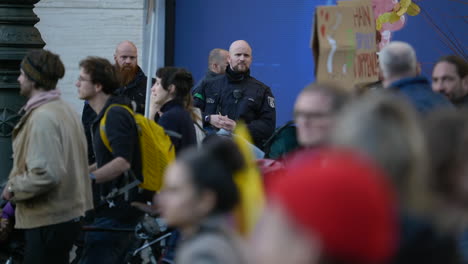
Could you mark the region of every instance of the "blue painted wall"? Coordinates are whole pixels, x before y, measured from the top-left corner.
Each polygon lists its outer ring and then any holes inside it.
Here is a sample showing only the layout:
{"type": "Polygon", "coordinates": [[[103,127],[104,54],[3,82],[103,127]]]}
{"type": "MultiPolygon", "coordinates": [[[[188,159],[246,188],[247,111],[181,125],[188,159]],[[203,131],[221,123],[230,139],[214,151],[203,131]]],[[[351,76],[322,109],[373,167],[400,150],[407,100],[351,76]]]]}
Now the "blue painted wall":
{"type": "MultiPolygon", "coordinates": [[[[185,67],[192,72],[197,81],[202,78],[207,67],[207,57],[210,50],[214,48],[223,48],[228,49],[231,42],[238,39],[245,39],[250,43],[253,49],[253,62],[250,74],[271,87],[276,98],[277,112],[277,126],[281,125],[292,118],[292,108],[298,92],[307,84],[314,80],[314,69],[312,52],[309,46],[311,33],[314,8],[318,5],[334,4],[335,0],[238,0],[234,1],[218,0],[176,0],[175,66],[185,67]]],[[[433,61],[443,54],[452,53],[449,47],[438,38],[438,34],[428,23],[424,14],[409,18],[405,28],[394,34],[394,39],[406,41],[412,44],[416,49],[423,66],[423,72],[430,75],[433,61]]],[[[468,21],[468,5],[459,0],[418,0],[418,4],[446,31],[450,29],[458,36],[466,54],[468,47],[468,21]]]]}
{"type": "Polygon", "coordinates": [[[422,66],[423,74],[430,78],[435,61],[442,56],[450,54],[460,54],[464,52],[466,60],[468,57],[468,1],[464,0],[420,0],[415,2],[420,5],[422,11],[418,16],[412,17],[407,17],[407,23],[403,29],[394,33],[393,40],[399,40],[408,42],[415,47],[418,58],[422,66]],[[430,21],[433,21],[436,26],[440,28],[440,32],[436,30],[430,21]],[[454,44],[446,44],[448,43],[457,43],[458,49],[454,49],[454,44]]]}

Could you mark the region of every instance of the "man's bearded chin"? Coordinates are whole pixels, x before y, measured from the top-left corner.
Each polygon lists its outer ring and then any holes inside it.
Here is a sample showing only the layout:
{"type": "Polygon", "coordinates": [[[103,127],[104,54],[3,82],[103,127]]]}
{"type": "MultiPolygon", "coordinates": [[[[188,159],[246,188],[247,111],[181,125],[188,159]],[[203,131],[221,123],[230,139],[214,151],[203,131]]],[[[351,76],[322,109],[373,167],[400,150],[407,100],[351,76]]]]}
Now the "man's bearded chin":
{"type": "Polygon", "coordinates": [[[243,73],[247,72],[250,69],[244,64],[242,65],[240,64],[237,65],[233,67],[234,72],[243,73]]]}
{"type": "Polygon", "coordinates": [[[138,67],[136,66],[131,66],[133,65],[121,67],[118,63],[115,64],[119,77],[120,87],[128,85],[130,82],[134,80],[138,71],[138,67]]]}

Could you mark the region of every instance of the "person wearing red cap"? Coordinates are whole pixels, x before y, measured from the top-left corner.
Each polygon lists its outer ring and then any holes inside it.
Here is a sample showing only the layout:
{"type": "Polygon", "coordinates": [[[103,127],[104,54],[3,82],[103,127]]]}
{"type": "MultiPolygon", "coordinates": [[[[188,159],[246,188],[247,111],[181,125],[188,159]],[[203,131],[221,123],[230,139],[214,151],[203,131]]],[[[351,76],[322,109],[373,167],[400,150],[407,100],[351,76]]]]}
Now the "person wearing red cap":
{"type": "MultiPolygon", "coordinates": [[[[351,149],[368,157],[384,170],[398,195],[400,228],[400,238],[398,251],[391,263],[405,264],[422,263],[458,263],[459,254],[453,239],[445,232],[441,232],[434,223],[434,215],[447,215],[435,207],[436,203],[432,187],[443,189],[446,185],[430,179],[433,173],[442,171],[443,182],[450,181],[450,171],[446,168],[437,168],[447,160],[448,150],[455,151],[457,138],[448,131],[448,138],[438,139],[437,148],[444,145],[447,149],[428,149],[425,140],[424,130],[433,134],[440,130],[450,130],[450,126],[438,124],[430,128],[423,128],[418,114],[410,103],[387,91],[377,91],[364,95],[347,105],[337,119],[330,140],[330,146],[351,149]],[[432,161],[428,160],[428,155],[437,158],[432,161]]],[[[432,111],[426,118],[433,116],[432,111]]]]}
{"type": "Polygon", "coordinates": [[[270,199],[263,216],[253,237],[253,262],[259,264],[290,263],[294,264],[307,263],[343,263],[364,264],[387,263],[396,251],[399,233],[396,200],[392,187],[382,172],[366,160],[354,153],[334,150],[324,150],[323,152],[303,159],[295,167],[288,170],[285,176],[277,180],[272,186],[270,199]]]}

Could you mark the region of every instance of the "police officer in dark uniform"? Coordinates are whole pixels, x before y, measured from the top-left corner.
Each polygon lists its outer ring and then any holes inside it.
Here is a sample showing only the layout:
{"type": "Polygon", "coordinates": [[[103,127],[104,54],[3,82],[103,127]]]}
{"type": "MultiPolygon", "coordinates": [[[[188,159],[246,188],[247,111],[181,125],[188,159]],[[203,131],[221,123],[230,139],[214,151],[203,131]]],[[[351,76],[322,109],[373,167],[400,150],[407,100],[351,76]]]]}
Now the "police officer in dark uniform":
{"type": "Polygon", "coordinates": [[[204,114],[204,118],[205,126],[229,131],[233,131],[236,125],[236,120],[243,120],[247,125],[256,146],[262,149],[263,143],[273,134],[276,124],[276,116],[275,101],[270,88],[261,82],[250,76],[250,72],[249,68],[252,61],[252,53],[251,48],[247,42],[243,40],[239,40],[232,43],[229,50],[229,63],[224,76],[220,76],[208,82],[204,89],[193,95],[195,107],[199,107],[204,114]]]}

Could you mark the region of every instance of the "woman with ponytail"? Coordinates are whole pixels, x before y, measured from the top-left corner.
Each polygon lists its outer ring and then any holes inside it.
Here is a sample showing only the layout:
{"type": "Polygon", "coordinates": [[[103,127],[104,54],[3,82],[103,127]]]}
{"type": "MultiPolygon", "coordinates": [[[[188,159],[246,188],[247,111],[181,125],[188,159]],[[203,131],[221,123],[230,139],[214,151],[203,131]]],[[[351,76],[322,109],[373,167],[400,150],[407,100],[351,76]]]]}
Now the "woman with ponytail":
{"type": "Polygon", "coordinates": [[[240,244],[240,240],[227,223],[231,212],[239,202],[239,192],[233,178],[234,174],[244,167],[244,160],[234,142],[227,138],[217,137],[207,142],[202,149],[193,148],[183,152],[169,167],[165,174],[164,187],[159,197],[161,212],[162,216],[168,225],[178,229],[182,235],[182,239],[177,251],[175,262],[179,264],[192,263],[220,263],[225,264],[246,263],[244,252],[240,244]]]}
{"type": "Polygon", "coordinates": [[[195,116],[192,112],[192,100],[190,92],[193,85],[193,81],[192,74],[185,69],[173,67],[164,67],[158,69],[156,73],[156,81],[151,90],[153,102],[157,109],[154,119],[159,124],[166,130],[178,133],[182,137],[176,137],[172,136],[171,139],[175,146],[176,154],[185,148],[196,144],[196,137],[194,125],[194,120],[195,116]]]}

